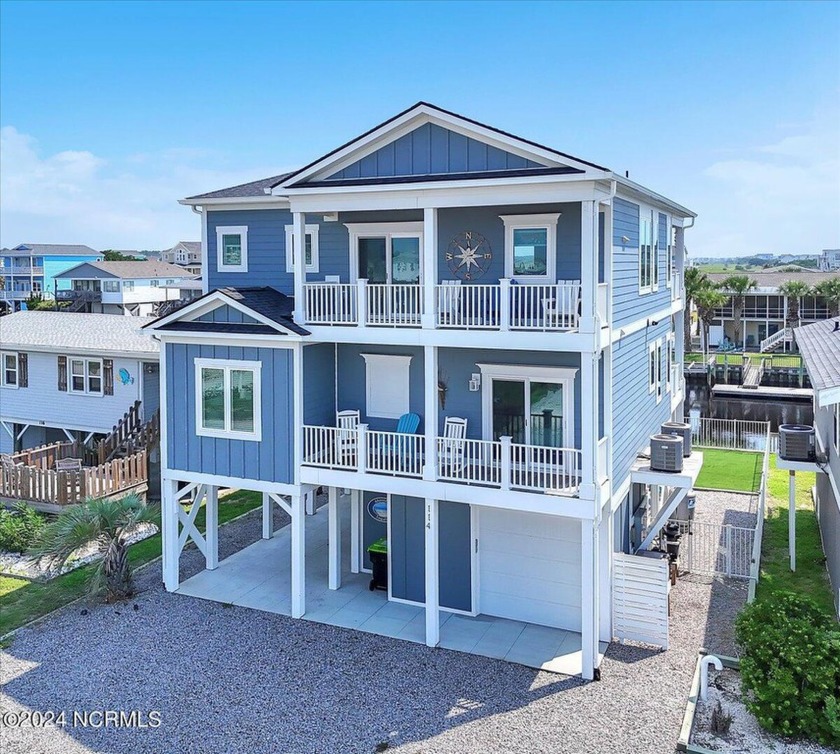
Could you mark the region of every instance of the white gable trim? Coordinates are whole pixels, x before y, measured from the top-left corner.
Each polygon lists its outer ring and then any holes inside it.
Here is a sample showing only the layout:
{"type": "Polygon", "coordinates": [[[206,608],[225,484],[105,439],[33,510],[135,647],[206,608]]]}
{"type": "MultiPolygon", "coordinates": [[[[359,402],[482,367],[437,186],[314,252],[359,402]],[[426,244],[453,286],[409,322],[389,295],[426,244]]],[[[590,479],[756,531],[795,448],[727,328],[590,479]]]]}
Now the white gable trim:
{"type": "Polygon", "coordinates": [[[539,147],[512,136],[508,136],[421,103],[398,118],[387,123],[368,134],[352,142],[335,153],[327,156],[292,176],[271,192],[276,195],[285,195],[283,187],[303,181],[323,179],[406,134],[427,123],[432,123],[527,159],[542,163],[547,167],[569,166],[591,173],[606,175],[607,172],[544,148],[539,147]]]}

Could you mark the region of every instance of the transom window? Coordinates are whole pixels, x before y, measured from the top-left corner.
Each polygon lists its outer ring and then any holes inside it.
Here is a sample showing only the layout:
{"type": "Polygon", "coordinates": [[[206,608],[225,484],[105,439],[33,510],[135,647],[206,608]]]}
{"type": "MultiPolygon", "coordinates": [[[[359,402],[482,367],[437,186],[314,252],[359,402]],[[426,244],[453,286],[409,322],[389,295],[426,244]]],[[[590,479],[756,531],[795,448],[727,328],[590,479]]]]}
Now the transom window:
{"type": "Polygon", "coordinates": [[[204,436],[259,441],[261,437],[260,361],[231,361],[212,359],[196,359],[196,434],[204,436]]]}
{"type": "Polygon", "coordinates": [[[19,382],[18,377],[18,353],[4,352],[0,357],[2,360],[2,385],[8,387],[17,387],[19,382]]]}
{"type": "Polygon", "coordinates": [[[240,272],[247,272],[247,226],[218,226],[217,230],[217,264],[219,271],[240,272]]]}
{"type": "MultiPolygon", "coordinates": [[[[305,264],[306,272],[318,273],[319,269],[319,226],[316,224],[307,224],[305,227],[305,264]]],[[[293,225],[285,225],[286,247],[286,271],[290,273],[294,273],[294,242],[293,225]]]]}
{"type": "Polygon", "coordinates": [[[519,279],[531,281],[553,281],[555,277],[556,259],[556,229],[560,213],[535,215],[517,215],[501,216],[506,228],[505,255],[505,277],[512,279],[519,279]]]}
{"type": "Polygon", "coordinates": [[[99,395],[103,394],[103,368],[102,361],[97,359],[70,359],[70,369],[69,392],[99,395]]]}

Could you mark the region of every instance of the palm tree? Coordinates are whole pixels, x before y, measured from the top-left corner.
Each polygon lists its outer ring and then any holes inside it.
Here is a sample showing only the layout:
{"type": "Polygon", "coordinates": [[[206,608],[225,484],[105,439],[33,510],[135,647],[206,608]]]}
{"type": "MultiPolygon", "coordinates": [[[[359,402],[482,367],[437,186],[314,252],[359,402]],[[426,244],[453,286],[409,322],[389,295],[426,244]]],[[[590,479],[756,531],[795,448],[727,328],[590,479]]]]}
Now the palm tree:
{"type": "Polygon", "coordinates": [[[733,275],[726,278],[721,284],[721,288],[729,294],[732,301],[733,311],[733,321],[734,339],[736,346],[742,345],[743,317],[743,311],[746,293],[757,286],[757,282],[746,275],[733,275]]]}
{"type": "Polygon", "coordinates": [[[727,300],[727,296],[714,287],[709,286],[695,294],[695,302],[698,310],[698,314],[703,328],[703,344],[708,348],[710,326],[715,314],[715,310],[722,308],[725,304],[727,300]]]}
{"type": "Polygon", "coordinates": [[[779,286],[780,293],[786,297],[788,302],[787,311],[787,319],[786,326],[792,328],[798,327],[800,320],[799,312],[801,298],[808,295],[811,291],[810,286],[803,282],[798,280],[787,280],[779,286]]]}
{"type": "Polygon", "coordinates": [[[131,494],[115,499],[99,498],[88,498],[83,503],[67,508],[51,523],[44,528],[30,551],[34,557],[45,560],[48,565],[59,568],[65,564],[73,553],[83,547],[96,543],[103,556],[97,564],[91,584],[91,592],[106,591],[106,601],[111,602],[129,597],[133,593],[132,574],[128,559],[129,538],[139,525],[149,523],[159,525],[159,512],[156,506],[147,505],[137,494],[131,494]]]}
{"type": "Polygon", "coordinates": [[[830,317],[835,317],[840,316],[840,276],[823,280],[816,284],[813,289],[813,294],[824,299],[828,307],[830,317]]]}
{"type": "Polygon", "coordinates": [[[710,281],[706,274],[696,267],[690,267],[685,270],[684,277],[684,295],[685,299],[684,320],[684,349],[686,353],[691,352],[691,308],[699,292],[710,287],[710,281]]]}

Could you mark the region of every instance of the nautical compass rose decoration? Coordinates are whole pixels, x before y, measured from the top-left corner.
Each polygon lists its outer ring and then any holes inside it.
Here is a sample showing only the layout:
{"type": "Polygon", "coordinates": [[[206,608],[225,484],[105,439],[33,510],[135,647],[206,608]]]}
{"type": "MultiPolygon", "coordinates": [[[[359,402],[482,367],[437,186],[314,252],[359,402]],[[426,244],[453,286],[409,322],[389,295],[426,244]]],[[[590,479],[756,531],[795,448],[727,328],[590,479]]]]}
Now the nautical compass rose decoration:
{"type": "Polygon", "coordinates": [[[492,251],[489,243],[483,235],[473,231],[465,231],[455,236],[451,241],[445,255],[449,269],[454,276],[464,280],[474,280],[482,276],[488,269],[492,260],[492,251]]]}

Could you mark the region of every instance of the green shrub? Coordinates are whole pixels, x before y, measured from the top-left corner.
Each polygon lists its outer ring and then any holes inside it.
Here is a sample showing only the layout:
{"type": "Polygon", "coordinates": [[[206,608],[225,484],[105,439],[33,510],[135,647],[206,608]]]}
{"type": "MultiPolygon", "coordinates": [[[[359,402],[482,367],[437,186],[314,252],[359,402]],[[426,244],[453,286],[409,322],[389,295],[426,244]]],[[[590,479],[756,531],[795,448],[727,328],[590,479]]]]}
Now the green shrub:
{"type": "Polygon", "coordinates": [[[22,553],[28,549],[34,542],[36,538],[45,525],[45,518],[31,507],[21,503],[9,510],[0,506],[0,550],[22,553]]]}
{"type": "Polygon", "coordinates": [[[740,664],[746,705],[764,728],[775,733],[791,737],[807,737],[829,746],[840,747],[840,626],[831,618],[825,615],[810,598],[791,593],[780,592],[766,600],[754,603],[743,610],[736,621],[736,636],[743,653],[740,664]]]}

